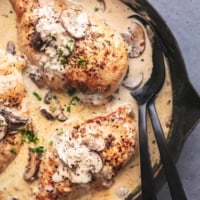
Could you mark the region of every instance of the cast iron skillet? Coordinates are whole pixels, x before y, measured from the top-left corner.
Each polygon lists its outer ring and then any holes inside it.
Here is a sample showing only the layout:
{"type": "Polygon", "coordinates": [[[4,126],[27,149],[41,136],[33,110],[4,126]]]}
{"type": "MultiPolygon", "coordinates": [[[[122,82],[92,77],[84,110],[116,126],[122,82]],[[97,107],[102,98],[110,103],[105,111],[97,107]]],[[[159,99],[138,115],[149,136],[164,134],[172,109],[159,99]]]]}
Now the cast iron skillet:
{"type": "MultiPolygon", "coordinates": [[[[165,22],[151,5],[145,0],[123,0],[123,2],[135,12],[142,17],[153,24],[158,36],[159,36],[162,41],[164,45],[164,50],[168,60],[172,82],[173,96],[173,108],[172,125],[170,131],[170,135],[168,144],[174,160],[177,160],[185,140],[195,126],[200,120],[200,98],[193,88],[189,81],[184,62],[178,45],[173,35],[169,29],[165,22]]],[[[155,179],[155,183],[158,190],[164,181],[164,174],[161,169],[155,179]]],[[[134,192],[136,197],[138,196],[139,190],[134,192]]],[[[160,168],[161,164],[157,167],[160,168]]]]}

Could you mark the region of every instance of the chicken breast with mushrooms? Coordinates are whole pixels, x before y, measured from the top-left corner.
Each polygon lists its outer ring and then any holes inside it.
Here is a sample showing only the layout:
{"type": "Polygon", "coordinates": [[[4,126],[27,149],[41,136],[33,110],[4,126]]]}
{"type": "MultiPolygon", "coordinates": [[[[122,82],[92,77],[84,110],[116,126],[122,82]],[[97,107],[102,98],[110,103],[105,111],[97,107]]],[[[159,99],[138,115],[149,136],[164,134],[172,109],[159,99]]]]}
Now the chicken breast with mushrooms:
{"type": "Polygon", "coordinates": [[[135,152],[136,142],[136,123],[132,113],[131,108],[127,105],[118,108],[113,112],[103,116],[99,116],[88,120],[82,123],[74,126],[69,126],[61,133],[55,133],[51,141],[51,144],[44,154],[40,166],[38,177],[39,184],[38,188],[33,188],[36,193],[36,200],[51,200],[63,197],[66,199],[74,199],[79,196],[85,194],[87,190],[90,191],[97,189],[107,188],[111,186],[117,173],[133,156],[135,152]]]}
{"type": "Polygon", "coordinates": [[[74,5],[70,2],[62,0],[40,0],[36,1],[30,0],[11,0],[18,17],[18,35],[20,48],[27,56],[30,62],[30,76],[37,85],[41,87],[47,87],[56,90],[66,90],[69,88],[75,88],[79,93],[79,98],[86,103],[97,104],[104,103],[116,90],[123,79],[126,73],[128,65],[127,53],[124,42],[120,34],[118,34],[113,30],[102,20],[88,14],[78,4],[74,5]]]}
{"type": "Polygon", "coordinates": [[[25,96],[25,89],[23,83],[22,76],[21,72],[25,65],[26,64],[24,59],[20,57],[14,56],[1,50],[0,51],[0,173],[14,160],[18,153],[22,144],[21,139],[21,134],[19,134],[19,129],[25,126],[28,120],[27,117],[27,112],[23,100],[25,96]]]}

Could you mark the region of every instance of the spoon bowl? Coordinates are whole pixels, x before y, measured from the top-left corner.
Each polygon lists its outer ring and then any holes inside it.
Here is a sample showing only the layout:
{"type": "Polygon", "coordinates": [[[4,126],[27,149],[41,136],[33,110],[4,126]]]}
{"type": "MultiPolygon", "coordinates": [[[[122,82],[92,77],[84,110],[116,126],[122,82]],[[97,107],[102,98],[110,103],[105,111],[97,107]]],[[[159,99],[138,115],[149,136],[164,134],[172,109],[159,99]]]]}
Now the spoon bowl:
{"type": "MultiPolygon", "coordinates": [[[[157,199],[153,183],[153,179],[151,163],[149,154],[148,143],[147,131],[146,118],[146,112],[147,106],[149,110],[155,136],[158,146],[161,158],[171,194],[173,200],[182,199],[180,200],[185,200],[187,199],[181,182],[178,173],[170,155],[160,122],[155,108],[154,101],[155,97],[162,87],[165,79],[165,67],[163,51],[163,46],[161,43],[159,38],[151,25],[145,21],[141,16],[135,16],[145,27],[147,31],[147,34],[151,42],[153,53],[152,55],[153,65],[151,76],[150,78],[142,87],[135,91],[131,91],[131,96],[134,97],[138,104],[139,114],[139,143],[140,159],[141,177],[142,199],[145,200],[155,200],[157,199]]],[[[126,200],[131,200],[132,198],[131,193],[126,200]]]]}

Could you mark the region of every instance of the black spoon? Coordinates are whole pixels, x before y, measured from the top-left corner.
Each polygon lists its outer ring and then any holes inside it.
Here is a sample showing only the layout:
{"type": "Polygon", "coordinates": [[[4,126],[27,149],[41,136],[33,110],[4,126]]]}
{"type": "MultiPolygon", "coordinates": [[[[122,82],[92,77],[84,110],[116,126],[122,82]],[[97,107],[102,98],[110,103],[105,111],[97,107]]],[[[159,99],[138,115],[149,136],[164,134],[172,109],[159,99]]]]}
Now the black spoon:
{"type": "MultiPolygon", "coordinates": [[[[157,200],[156,195],[153,184],[152,168],[151,165],[148,148],[148,143],[146,121],[146,108],[149,108],[150,115],[156,139],[159,149],[161,158],[170,190],[171,194],[173,200],[185,200],[187,199],[175,166],[172,160],[169,152],[167,147],[167,143],[164,137],[162,128],[158,117],[156,111],[154,104],[154,100],[156,95],[162,87],[165,77],[165,67],[161,44],[157,36],[150,25],[141,17],[137,15],[137,19],[147,28],[147,32],[152,44],[153,53],[152,57],[153,61],[153,67],[151,76],[149,80],[145,83],[143,87],[135,91],[132,91],[131,94],[136,100],[138,104],[139,110],[139,142],[140,156],[141,176],[142,198],[144,200],[157,200]]],[[[134,194],[130,194],[125,200],[131,200],[134,194]]]]}

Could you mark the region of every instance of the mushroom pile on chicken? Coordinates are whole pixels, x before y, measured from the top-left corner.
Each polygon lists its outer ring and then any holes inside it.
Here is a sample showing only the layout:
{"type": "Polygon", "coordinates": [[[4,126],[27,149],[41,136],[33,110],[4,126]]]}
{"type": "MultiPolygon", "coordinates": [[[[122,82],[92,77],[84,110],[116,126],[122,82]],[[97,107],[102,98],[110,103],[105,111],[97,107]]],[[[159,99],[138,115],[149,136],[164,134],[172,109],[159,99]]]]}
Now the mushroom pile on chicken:
{"type": "Polygon", "coordinates": [[[77,89],[79,98],[84,102],[91,104],[101,104],[107,102],[120,85],[127,71],[128,63],[128,54],[122,37],[108,26],[104,21],[97,18],[86,13],[81,6],[72,4],[72,2],[67,2],[63,0],[53,0],[49,1],[43,0],[36,1],[26,0],[11,0],[18,17],[18,34],[20,49],[27,57],[29,61],[30,77],[39,87],[47,87],[51,89],[65,91],[69,88],[73,88],[77,89]]]}

